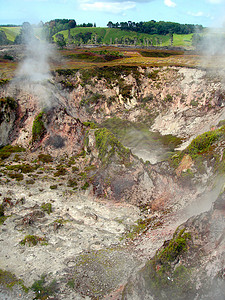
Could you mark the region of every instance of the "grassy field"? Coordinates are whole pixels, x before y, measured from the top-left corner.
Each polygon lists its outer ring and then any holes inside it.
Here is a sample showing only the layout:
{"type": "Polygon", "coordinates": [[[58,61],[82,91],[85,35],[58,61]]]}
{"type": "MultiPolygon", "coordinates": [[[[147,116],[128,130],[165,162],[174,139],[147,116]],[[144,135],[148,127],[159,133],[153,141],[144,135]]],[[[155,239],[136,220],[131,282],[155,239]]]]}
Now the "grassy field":
{"type": "MultiPolygon", "coordinates": [[[[106,45],[112,42],[113,44],[120,43],[118,44],[125,43],[121,40],[123,39],[127,45],[128,39],[132,44],[136,40],[137,45],[143,45],[143,41],[149,39],[149,45],[151,45],[151,40],[153,46],[170,46],[171,44],[169,35],[164,36],[160,35],[152,35],[127,31],[122,30],[114,28],[94,28],[96,27],[88,28],[78,27],[71,29],[71,38],[75,37],[76,35],[80,33],[84,34],[88,32],[92,33],[92,36],[97,35],[97,37],[101,39],[101,43],[106,45]]],[[[193,34],[183,35],[174,34],[173,42],[173,46],[186,47],[184,48],[190,49],[192,46],[192,38],[193,34]]],[[[14,42],[15,38],[20,32],[21,27],[0,27],[0,30],[4,31],[9,41],[14,42]]],[[[35,34],[38,38],[41,36],[41,28],[35,28],[34,30],[35,34]]],[[[68,30],[59,32],[64,35],[65,39],[68,40],[68,30]]]]}
{"type": "Polygon", "coordinates": [[[14,41],[16,36],[20,33],[20,29],[22,28],[18,27],[0,27],[0,30],[4,31],[6,35],[8,40],[12,42],[14,41]]]}
{"type": "MultiPolygon", "coordinates": [[[[0,27],[0,30],[4,31],[6,35],[8,40],[12,42],[14,42],[16,36],[20,33],[21,27],[0,27]]],[[[40,28],[34,28],[34,32],[35,36],[39,38],[41,37],[42,29],[40,28]]]]}
{"type": "MultiPolygon", "coordinates": [[[[122,39],[132,40],[136,39],[138,44],[143,44],[143,40],[149,39],[149,46],[151,39],[154,46],[170,46],[170,38],[168,35],[164,36],[160,35],[151,35],[142,33],[138,33],[129,31],[126,31],[114,28],[75,28],[70,31],[71,37],[75,37],[77,34],[81,33],[85,34],[85,33],[89,32],[93,35],[97,34],[97,38],[101,38],[101,43],[106,44],[110,44],[111,41],[114,44],[122,39]]],[[[174,38],[173,43],[174,46],[182,46],[187,48],[191,48],[192,44],[192,38],[193,34],[183,35],[174,34],[174,38]]],[[[68,39],[68,29],[59,33],[63,34],[66,40],[68,39]]]]}

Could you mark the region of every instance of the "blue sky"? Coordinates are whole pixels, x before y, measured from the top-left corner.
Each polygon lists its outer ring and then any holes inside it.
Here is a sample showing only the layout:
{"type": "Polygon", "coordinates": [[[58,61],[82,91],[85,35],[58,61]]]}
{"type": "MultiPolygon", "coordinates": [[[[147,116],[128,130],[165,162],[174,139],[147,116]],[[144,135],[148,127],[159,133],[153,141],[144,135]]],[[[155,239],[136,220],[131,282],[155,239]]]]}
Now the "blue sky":
{"type": "Polygon", "coordinates": [[[182,23],[199,24],[209,27],[222,27],[225,23],[225,0],[138,0],[0,0],[0,24],[22,24],[25,20],[33,24],[37,24],[41,21],[45,22],[53,19],[60,18],[75,19],[78,24],[91,22],[96,24],[99,27],[105,27],[109,21],[115,22],[128,21],[134,21],[136,22],[154,20],[159,21],[170,21],[182,23]]]}

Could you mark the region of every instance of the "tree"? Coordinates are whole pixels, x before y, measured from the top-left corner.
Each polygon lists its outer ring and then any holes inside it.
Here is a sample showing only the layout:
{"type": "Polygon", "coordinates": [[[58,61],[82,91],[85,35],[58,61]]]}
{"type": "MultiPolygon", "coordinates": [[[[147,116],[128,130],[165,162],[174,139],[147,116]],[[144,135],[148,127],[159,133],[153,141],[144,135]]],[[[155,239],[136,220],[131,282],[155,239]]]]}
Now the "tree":
{"type": "Polygon", "coordinates": [[[59,48],[62,49],[66,46],[66,42],[63,34],[57,34],[56,37],[56,42],[59,48]]]}
{"type": "Polygon", "coordinates": [[[113,28],[113,24],[112,21],[109,21],[107,25],[108,28],[113,28]]]}
{"type": "Polygon", "coordinates": [[[74,20],[70,20],[68,24],[69,28],[71,29],[76,27],[76,21],[74,20]]]}
{"type": "Polygon", "coordinates": [[[9,44],[9,42],[5,33],[3,30],[0,30],[0,45],[5,45],[9,44]]]}
{"type": "Polygon", "coordinates": [[[30,42],[34,37],[33,29],[29,22],[24,22],[22,25],[22,27],[19,34],[16,37],[14,41],[15,44],[26,44],[30,42]]]}

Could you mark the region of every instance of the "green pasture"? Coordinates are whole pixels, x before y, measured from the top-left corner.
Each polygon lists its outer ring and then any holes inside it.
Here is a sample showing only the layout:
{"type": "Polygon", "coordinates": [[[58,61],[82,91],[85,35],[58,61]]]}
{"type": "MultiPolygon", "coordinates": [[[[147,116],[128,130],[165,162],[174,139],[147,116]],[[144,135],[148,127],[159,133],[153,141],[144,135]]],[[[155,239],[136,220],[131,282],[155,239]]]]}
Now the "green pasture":
{"type": "MultiPolygon", "coordinates": [[[[117,41],[122,39],[127,40],[132,40],[137,39],[137,44],[143,44],[143,41],[148,39],[150,44],[151,39],[154,46],[170,46],[171,43],[169,35],[164,36],[162,35],[151,35],[143,33],[139,33],[130,31],[121,30],[117,28],[97,28],[89,27],[91,28],[83,27],[72,28],[70,32],[71,37],[75,37],[77,34],[90,32],[93,34],[97,34],[98,38],[101,38],[103,44],[110,44],[111,42],[115,45],[117,41]]],[[[192,47],[192,38],[193,34],[182,35],[174,34],[173,41],[173,45],[175,46],[192,47]]],[[[68,39],[68,30],[65,30],[58,33],[62,33],[67,41],[68,39]]],[[[55,35],[54,38],[55,40],[55,35]]]]}
{"type": "Polygon", "coordinates": [[[14,42],[16,36],[20,33],[20,29],[22,28],[19,27],[0,27],[0,30],[4,31],[6,35],[8,40],[14,42]]]}

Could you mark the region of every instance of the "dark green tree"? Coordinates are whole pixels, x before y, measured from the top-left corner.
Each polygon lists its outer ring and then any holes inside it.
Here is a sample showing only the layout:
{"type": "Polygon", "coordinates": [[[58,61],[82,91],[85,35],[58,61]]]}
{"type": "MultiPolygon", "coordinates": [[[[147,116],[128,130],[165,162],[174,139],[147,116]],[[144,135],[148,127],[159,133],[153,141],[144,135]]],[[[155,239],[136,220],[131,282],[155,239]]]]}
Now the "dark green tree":
{"type": "Polygon", "coordinates": [[[66,46],[66,42],[64,36],[64,35],[59,33],[59,34],[56,35],[56,43],[60,49],[62,49],[66,46]]]}
{"type": "Polygon", "coordinates": [[[5,45],[9,44],[9,40],[8,40],[6,35],[4,31],[2,30],[0,30],[0,45],[5,45]]]}

